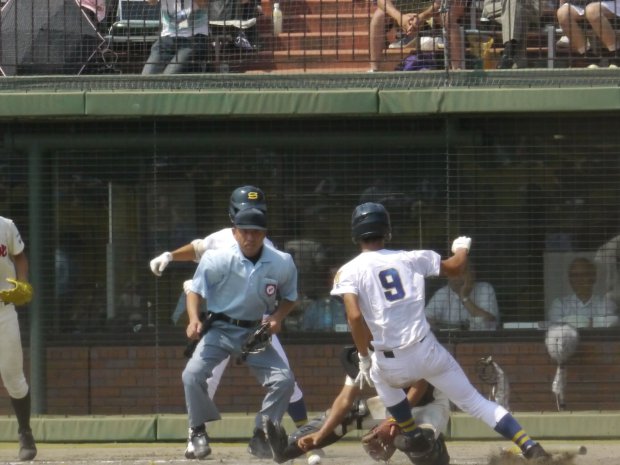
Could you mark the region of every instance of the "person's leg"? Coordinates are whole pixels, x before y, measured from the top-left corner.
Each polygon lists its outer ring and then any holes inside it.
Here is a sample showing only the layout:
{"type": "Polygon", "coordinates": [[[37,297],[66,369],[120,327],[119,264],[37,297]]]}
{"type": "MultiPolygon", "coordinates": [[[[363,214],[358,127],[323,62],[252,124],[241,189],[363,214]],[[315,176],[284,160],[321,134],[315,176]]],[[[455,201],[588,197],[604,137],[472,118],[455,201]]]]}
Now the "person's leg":
{"type": "Polygon", "coordinates": [[[171,56],[170,52],[169,43],[171,38],[167,37],[159,37],[153,44],[151,48],[150,54],[146,61],[142,71],[142,75],[160,74],[164,69],[171,56]]]}
{"type": "Polygon", "coordinates": [[[17,420],[20,445],[19,455],[21,460],[31,460],[36,456],[37,451],[34,439],[32,435],[30,423],[31,410],[30,393],[23,369],[23,354],[17,312],[13,309],[5,308],[0,319],[0,376],[9,396],[17,420]]]}
{"type": "MultiPolygon", "coordinates": [[[[300,427],[308,422],[308,414],[304,398],[303,397],[303,393],[295,380],[294,390],[288,404],[287,412],[297,427],[300,427]]],[[[271,342],[271,345],[289,368],[291,367],[286,354],[277,336],[273,334],[271,342]]]]}
{"type": "Polygon", "coordinates": [[[377,7],[371,19],[369,31],[369,41],[370,69],[372,71],[379,71],[379,65],[385,42],[385,24],[386,16],[384,11],[377,7]]]}
{"type": "MultiPolygon", "coordinates": [[[[587,5],[585,9],[585,15],[587,20],[590,24],[594,33],[598,36],[602,44],[609,52],[613,52],[615,56],[616,46],[616,35],[610,20],[611,20],[617,17],[615,13],[604,6],[602,2],[595,2],[587,5]]],[[[617,13],[620,14],[620,9],[617,13]]]]}
{"type": "Polygon", "coordinates": [[[228,365],[230,360],[230,356],[229,356],[212,369],[212,374],[207,380],[207,384],[208,394],[212,401],[218,388],[222,377],[225,370],[228,365]]]}
{"type": "Polygon", "coordinates": [[[449,55],[450,68],[454,70],[465,68],[464,57],[464,53],[461,30],[459,21],[463,16],[465,8],[465,0],[457,0],[450,3],[449,11],[441,16],[442,25],[445,21],[446,35],[447,43],[445,49],[449,55]]]}
{"type": "Polygon", "coordinates": [[[570,49],[580,55],[586,54],[587,42],[584,30],[577,23],[582,21],[584,16],[584,9],[573,6],[569,3],[565,3],[559,7],[556,13],[559,25],[562,30],[563,34],[569,38],[570,49]]]}
{"type": "Polygon", "coordinates": [[[179,37],[174,40],[173,49],[173,54],[163,70],[163,74],[179,74],[186,72],[191,63],[194,51],[193,40],[189,38],[179,37]]]}

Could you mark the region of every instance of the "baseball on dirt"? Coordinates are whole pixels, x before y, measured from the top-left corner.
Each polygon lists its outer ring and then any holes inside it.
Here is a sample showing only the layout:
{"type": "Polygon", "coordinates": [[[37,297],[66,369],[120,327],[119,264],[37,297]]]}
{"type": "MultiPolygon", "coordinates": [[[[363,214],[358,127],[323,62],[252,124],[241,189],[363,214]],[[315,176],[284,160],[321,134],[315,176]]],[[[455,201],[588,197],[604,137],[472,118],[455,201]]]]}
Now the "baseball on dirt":
{"type": "Polygon", "coordinates": [[[320,455],[316,454],[314,454],[309,456],[307,461],[308,465],[316,465],[320,463],[321,462],[321,458],[320,455]]]}

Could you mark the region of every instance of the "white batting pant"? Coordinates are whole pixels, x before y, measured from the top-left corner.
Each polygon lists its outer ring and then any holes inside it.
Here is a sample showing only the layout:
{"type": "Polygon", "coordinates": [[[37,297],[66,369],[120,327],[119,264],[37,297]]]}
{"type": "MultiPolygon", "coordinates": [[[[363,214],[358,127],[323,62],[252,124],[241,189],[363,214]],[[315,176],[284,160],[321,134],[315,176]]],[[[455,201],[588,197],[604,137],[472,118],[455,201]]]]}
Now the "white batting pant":
{"type": "Polygon", "coordinates": [[[23,370],[23,355],[17,313],[13,304],[0,304],[0,374],[3,383],[10,397],[17,399],[22,399],[28,394],[28,385],[23,370]]]}
{"type": "MultiPolygon", "coordinates": [[[[208,390],[208,394],[211,399],[213,399],[217,390],[223,374],[231,358],[229,357],[225,359],[212,370],[212,376],[207,379],[208,390]]],[[[290,364],[283,348],[279,340],[276,335],[273,335],[271,339],[271,344],[289,368],[290,368],[290,364]]],[[[296,381],[295,383],[294,390],[289,402],[290,403],[296,402],[302,398],[303,394],[296,381]]]]}
{"type": "Polygon", "coordinates": [[[402,389],[411,385],[420,379],[424,379],[441,391],[459,408],[474,417],[480,419],[490,427],[494,428],[498,421],[509,412],[496,403],[486,399],[478,392],[470,382],[461,367],[447,350],[438,342],[433,333],[429,332],[424,339],[405,348],[392,350],[394,357],[386,357],[383,351],[377,350],[372,355],[371,377],[375,385],[377,392],[386,406],[392,406],[402,401],[403,397],[402,389]]]}

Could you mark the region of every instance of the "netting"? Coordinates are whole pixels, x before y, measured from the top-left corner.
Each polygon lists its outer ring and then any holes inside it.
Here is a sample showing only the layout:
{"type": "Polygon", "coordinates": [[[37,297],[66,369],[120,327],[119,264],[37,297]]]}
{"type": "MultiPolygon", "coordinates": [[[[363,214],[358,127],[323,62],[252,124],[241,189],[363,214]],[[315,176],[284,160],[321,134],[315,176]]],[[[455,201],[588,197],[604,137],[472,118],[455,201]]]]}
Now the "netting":
{"type": "MultiPolygon", "coordinates": [[[[268,196],[269,236],[278,247],[293,254],[299,273],[300,305],[287,319],[282,339],[311,409],[323,410],[339,387],[343,375],[337,358],[341,346],[351,342],[341,303],[329,297],[333,273],[357,251],[349,235],[352,208],[362,201],[380,201],[390,210],[393,232],[392,248],[431,249],[448,257],[452,240],[461,234],[473,237],[472,260],[477,285],[468,290],[449,291],[445,278],[427,279],[425,298],[441,341],[449,346],[475,382],[486,392],[487,386],[476,377],[476,363],[491,354],[511,382],[511,407],[518,410],[594,409],[617,408],[617,336],[619,159],[618,119],[615,115],[448,116],[364,118],[233,119],[221,120],[207,118],[70,121],[5,121],[1,155],[2,215],[14,219],[26,243],[37,298],[19,312],[27,359],[36,363],[31,378],[49,413],[113,413],[184,412],[180,373],[184,365],[185,311],[179,304],[183,281],[193,277],[195,262],[172,263],[158,279],[149,270],[149,260],[230,225],[227,202],[236,186],[257,184],[268,196]],[[544,341],[553,322],[577,328],[580,339],[574,351],[544,341]],[[464,296],[494,316],[478,319],[469,314],[464,296]],[[554,378],[559,363],[564,370],[554,378]]],[[[263,394],[245,367],[233,364],[227,369],[217,400],[223,411],[255,411],[263,394]]],[[[101,85],[97,78],[88,85],[101,85]]]]}
{"type": "Polygon", "coordinates": [[[202,7],[198,1],[163,0],[159,3],[140,0],[45,0],[41,2],[8,0],[2,7],[2,50],[0,68],[5,75],[61,74],[76,75],[111,74],[212,73],[275,74],[312,73],[356,73],[370,71],[409,71],[432,70],[449,75],[457,70],[603,68],[616,67],[615,32],[617,13],[613,4],[599,9],[599,2],[575,2],[559,7],[553,2],[545,0],[504,1],[482,0],[437,0],[433,2],[392,2],[365,0],[309,0],[278,3],[283,22],[273,25],[274,2],[251,0],[215,0],[202,7]]]}

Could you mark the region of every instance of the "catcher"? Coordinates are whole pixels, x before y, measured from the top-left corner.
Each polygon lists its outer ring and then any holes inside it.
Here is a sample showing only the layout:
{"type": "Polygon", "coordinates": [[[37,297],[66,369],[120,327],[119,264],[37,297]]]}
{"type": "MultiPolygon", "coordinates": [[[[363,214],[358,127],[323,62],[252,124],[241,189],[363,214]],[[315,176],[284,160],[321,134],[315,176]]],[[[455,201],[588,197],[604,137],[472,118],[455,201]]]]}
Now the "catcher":
{"type": "MultiPolygon", "coordinates": [[[[374,460],[387,462],[395,452],[394,439],[399,433],[397,424],[390,418],[386,418],[386,411],[378,397],[356,402],[362,392],[360,387],[357,351],[353,348],[348,347],[343,350],[341,360],[347,373],[344,386],[334,401],[331,408],[322,416],[311,421],[288,436],[281,425],[267,419],[265,427],[275,461],[280,464],[300,456],[306,452],[318,448],[323,448],[338,441],[348,432],[351,425],[355,423],[354,429],[360,429],[375,424],[362,439],[362,447],[374,460]],[[379,425],[375,422],[380,419],[385,419],[379,425]]],[[[407,397],[412,409],[412,414],[420,427],[433,445],[432,449],[416,458],[410,458],[415,465],[448,465],[450,460],[443,435],[446,430],[449,419],[450,409],[449,402],[446,396],[424,380],[420,380],[407,390],[407,397]]]]}
{"type": "Polygon", "coordinates": [[[37,453],[37,449],[30,425],[31,405],[30,391],[23,370],[23,355],[18,318],[15,306],[25,305],[32,299],[33,291],[31,286],[28,282],[28,260],[24,250],[25,246],[17,228],[12,220],[0,216],[0,376],[9,396],[17,420],[20,447],[19,454],[20,460],[25,461],[34,459],[37,453]]]}

